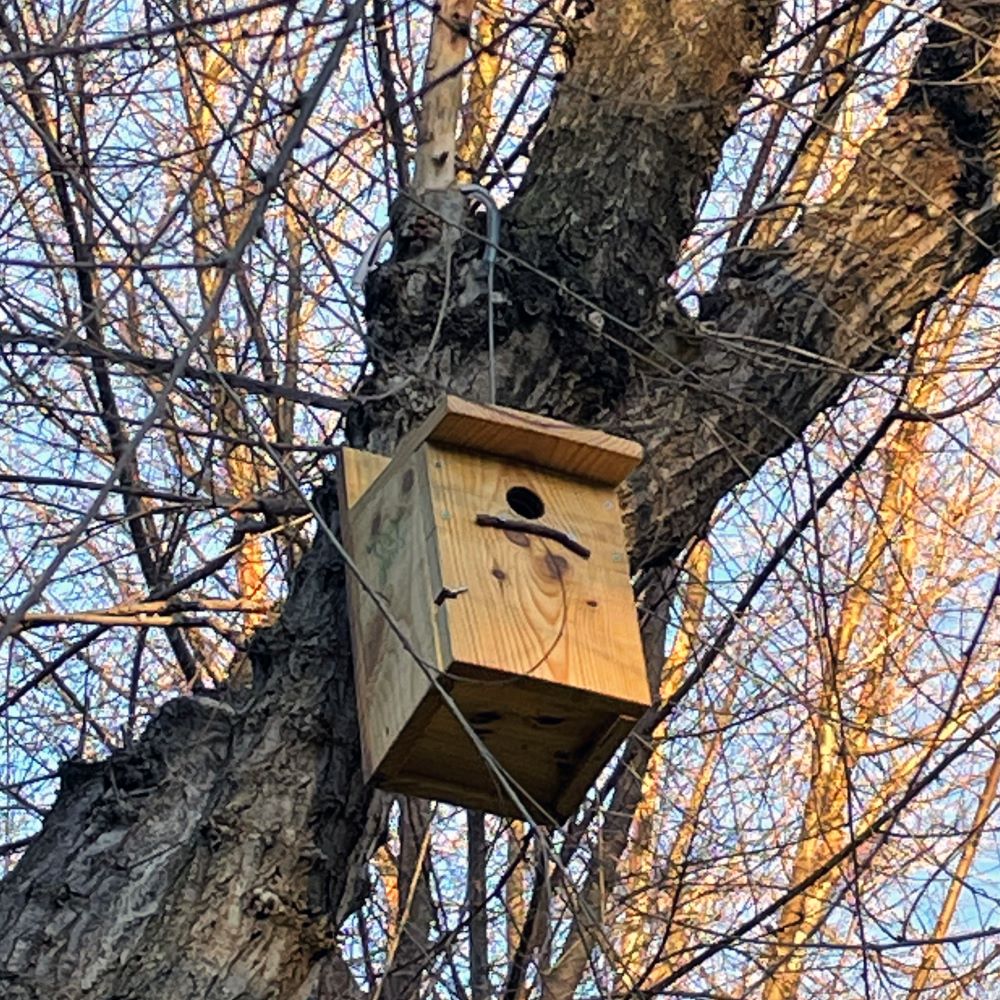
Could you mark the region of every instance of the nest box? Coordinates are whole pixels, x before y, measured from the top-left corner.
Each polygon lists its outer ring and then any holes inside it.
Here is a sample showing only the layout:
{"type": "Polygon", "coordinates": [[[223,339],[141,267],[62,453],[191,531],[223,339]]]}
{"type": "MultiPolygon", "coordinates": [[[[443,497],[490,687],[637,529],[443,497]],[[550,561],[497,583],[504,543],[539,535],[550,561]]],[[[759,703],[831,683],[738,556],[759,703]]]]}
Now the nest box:
{"type": "Polygon", "coordinates": [[[518,812],[447,702],[451,701],[505,772],[536,821],[560,822],[572,813],[650,699],[616,488],[641,459],[641,447],[629,441],[526,413],[447,397],[424,423],[404,438],[392,459],[344,447],[341,460],[341,521],[345,545],[367,583],[405,635],[405,645],[368,592],[348,573],[349,601],[365,776],[385,789],[510,815],[518,812]]]}

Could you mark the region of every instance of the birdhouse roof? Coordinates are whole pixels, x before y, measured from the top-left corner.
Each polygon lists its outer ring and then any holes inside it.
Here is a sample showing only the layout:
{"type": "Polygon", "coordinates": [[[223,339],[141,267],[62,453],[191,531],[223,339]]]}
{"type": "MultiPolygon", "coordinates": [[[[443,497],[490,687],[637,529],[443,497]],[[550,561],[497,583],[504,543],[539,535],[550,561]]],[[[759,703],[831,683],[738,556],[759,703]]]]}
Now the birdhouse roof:
{"type": "Polygon", "coordinates": [[[597,430],[578,427],[555,419],[509,408],[474,403],[449,395],[444,397],[427,419],[408,434],[400,444],[396,454],[412,451],[427,441],[454,446],[491,456],[513,459],[590,481],[615,486],[622,482],[641,461],[644,449],[638,443],[597,430]]]}

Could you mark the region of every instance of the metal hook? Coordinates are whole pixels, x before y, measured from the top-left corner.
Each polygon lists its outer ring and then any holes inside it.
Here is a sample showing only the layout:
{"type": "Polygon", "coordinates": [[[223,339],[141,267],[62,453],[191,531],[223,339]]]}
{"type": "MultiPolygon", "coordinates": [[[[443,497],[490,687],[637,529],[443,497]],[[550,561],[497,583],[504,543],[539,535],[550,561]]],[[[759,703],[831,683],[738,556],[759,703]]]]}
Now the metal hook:
{"type": "Polygon", "coordinates": [[[460,190],[473,200],[484,206],[487,212],[487,242],[483,258],[486,263],[492,266],[496,260],[501,224],[499,209],[491,194],[482,186],[473,184],[461,185],[460,190]]]}
{"type": "MultiPolygon", "coordinates": [[[[480,185],[467,184],[460,186],[459,190],[472,200],[484,206],[487,214],[487,232],[483,259],[487,266],[487,311],[490,403],[496,404],[495,332],[494,327],[494,274],[501,227],[500,211],[491,194],[480,185]]],[[[351,279],[351,287],[354,292],[361,292],[375,259],[392,234],[390,223],[386,223],[364,253],[351,279]]]]}
{"type": "Polygon", "coordinates": [[[468,184],[460,188],[467,196],[485,207],[487,214],[487,242],[483,258],[487,266],[487,290],[488,298],[487,307],[489,382],[490,403],[495,405],[497,393],[496,384],[494,313],[494,274],[498,248],[501,222],[499,209],[491,194],[484,188],[478,185],[468,184]]]}
{"type": "Polygon", "coordinates": [[[352,291],[361,292],[368,274],[371,269],[374,259],[391,236],[391,223],[386,223],[379,231],[375,239],[369,246],[363,255],[352,277],[351,283],[352,291]]]}

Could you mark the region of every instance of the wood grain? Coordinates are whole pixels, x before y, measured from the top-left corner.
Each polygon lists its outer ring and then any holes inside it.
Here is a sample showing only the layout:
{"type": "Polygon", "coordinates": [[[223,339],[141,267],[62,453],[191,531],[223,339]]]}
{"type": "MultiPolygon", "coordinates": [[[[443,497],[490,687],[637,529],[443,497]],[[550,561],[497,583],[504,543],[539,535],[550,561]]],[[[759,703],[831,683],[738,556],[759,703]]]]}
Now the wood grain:
{"type": "Polygon", "coordinates": [[[637,443],[596,430],[574,426],[557,420],[503,407],[473,403],[454,396],[445,396],[424,422],[414,429],[401,441],[397,454],[415,449],[428,440],[502,458],[507,458],[610,486],[618,486],[636,467],[643,457],[643,448],[637,443]]]}
{"type": "Polygon", "coordinates": [[[459,597],[445,601],[437,612],[447,660],[529,676],[604,695],[623,711],[636,713],[649,705],[649,694],[617,498],[613,489],[519,463],[479,456],[429,443],[427,465],[443,585],[452,589],[467,588],[459,597]],[[505,494],[517,485],[530,489],[542,499],[546,511],[538,521],[574,538],[592,552],[587,560],[552,539],[476,525],[478,514],[512,517],[505,494]]]}
{"type": "MultiPolygon", "coordinates": [[[[610,709],[606,698],[584,692],[568,692],[565,688],[533,679],[456,665],[446,681],[464,716],[514,784],[532,819],[546,824],[561,823],[572,814],[635,721],[634,716],[623,716],[610,709]]],[[[404,766],[378,773],[377,782],[386,789],[510,816],[523,816],[449,709],[429,698],[401,740],[408,748],[404,766]]]]}
{"type": "MultiPolygon", "coordinates": [[[[345,543],[370,586],[380,594],[422,658],[432,665],[465,719],[517,788],[533,819],[558,823],[572,813],[650,699],[615,487],[493,454],[476,453],[425,437],[402,448],[392,460],[344,448],[342,458],[342,519],[345,543]],[[529,491],[537,511],[511,510],[513,488],[529,491]],[[497,520],[536,524],[542,534],[496,528],[497,520]]],[[[511,815],[518,810],[435,685],[395,636],[374,601],[351,579],[349,589],[365,775],[386,789],[511,815]]]]}
{"type": "MultiPolygon", "coordinates": [[[[422,660],[437,670],[441,666],[434,620],[431,614],[433,545],[428,545],[427,506],[419,500],[428,495],[423,455],[418,453],[386,465],[374,484],[340,514],[345,544],[366,582],[379,595],[422,660]]],[[[390,627],[383,612],[348,573],[352,641],[364,770],[367,779],[382,764],[433,683],[390,627]]],[[[360,460],[356,451],[344,448],[345,493],[355,492],[366,476],[378,471],[379,463],[369,456],[360,460]]]]}
{"type": "Polygon", "coordinates": [[[347,510],[355,505],[362,495],[390,463],[390,459],[384,456],[345,446],[340,449],[338,486],[340,491],[340,510],[347,510]]]}

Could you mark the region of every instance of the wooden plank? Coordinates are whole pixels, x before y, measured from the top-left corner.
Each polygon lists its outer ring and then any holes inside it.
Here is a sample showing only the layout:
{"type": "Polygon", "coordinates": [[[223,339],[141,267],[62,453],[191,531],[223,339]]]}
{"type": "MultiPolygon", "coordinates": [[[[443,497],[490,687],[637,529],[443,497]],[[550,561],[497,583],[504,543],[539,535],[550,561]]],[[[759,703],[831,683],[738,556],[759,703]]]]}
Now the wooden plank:
{"type": "Polygon", "coordinates": [[[353,506],[384,469],[390,464],[390,459],[384,456],[344,446],[340,449],[338,466],[339,472],[338,482],[342,511],[353,506]]]}
{"type": "Polygon", "coordinates": [[[519,463],[489,458],[429,443],[427,465],[442,583],[459,595],[442,603],[438,616],[440,633],[447,637],[446,662],[477,665],[565,685],[570,699],[580,690],[602,695],[616,713],[637,715],[649,705],[650,697],[617,495],[612,487],[588,483],[519,463]],[[543,503],[544,513],[533,521],[570,536],[591,551],[586,559],[552,539],[476,525],[476,516],[484,514],[513,519],[507,495],[514,488],[531,491],[543,503]]]}
{"type": "MultiPolygon", "coordinates": [[[[342,541],[349,555],[357,562],[357,552],[352,536],[350,511],[389,462],[385,457],[343,446],[339,454],[337,479],[342,541]]],[[[364,594],[355,575],[348,570],[345,575],[348,601],[349,617],[356,684],[359,689],[371,672],[365,660],[365,637],[361,620],[364,594]]],[[[362,731],[363,770],[370,775],[373,766],[365,733],[371,724],[366,704],[358,697],[359,724],[362,731]]]]}
{"type": "Polygon", "coordinates": [[[636,719],[623,716],[608,716],[600,721],[589,741],[581,751],[572,773],[565,785],[557,793],[552,808],[557,815],[567,817],[573,814],[616,751],[636,723],[636,719]]]}
{"type": "MultiPolygon", "coordinates": [[[[433,525],[428,525],[427,503],[420,501],[428,492],[422,452],[386,466],[373,485],[341,513],[344,541],[367,584],[379,595],[422,660],[439,669],[440,661],[434,616],[431,563],[434,558],[433,525]]],[[[348,579],[358,712],[362,737],[363,769],[367,779],[380,767],[433,684],[392,629],[382,611],[349,572],[348,579]]],[[[369,475],[378,463],[365,462],[369,475]]],[[[345,457],[347,466],[354,463],[357,455],[345,457]]],[[[353,478],[359,482],[364,475],[355,469],[353,478]]]]}
{"type": "MultiPolygon", "coordinates": [[[[466,718],[515,785],[532,818],[543,823],[560,823],[573,813],[634,722],[609,712],[602,697],[581,692],[567,702],[565,689],[541,681],[474,668],[463,668],[449,677],[451,691],[466,718]]],[[[436,712],[421,719],[419,735],[411,742],[405,766],[390,774],[380,775],[380,784],[386,789],[512,816],[521,815],[462,727],[446,706],[438,702],[436,712]]]]}
{"type": "Polygon", "coordinates": [[[554,419],[512,409],[474,403],[447,395],[424,422],[403,438],[396,454],[402,454],[414,450],[427,440],[514,460],[610,486],[619,485],[641,461],[644,449],[637,443],[596,430],[578,427],[554,419]]]}

